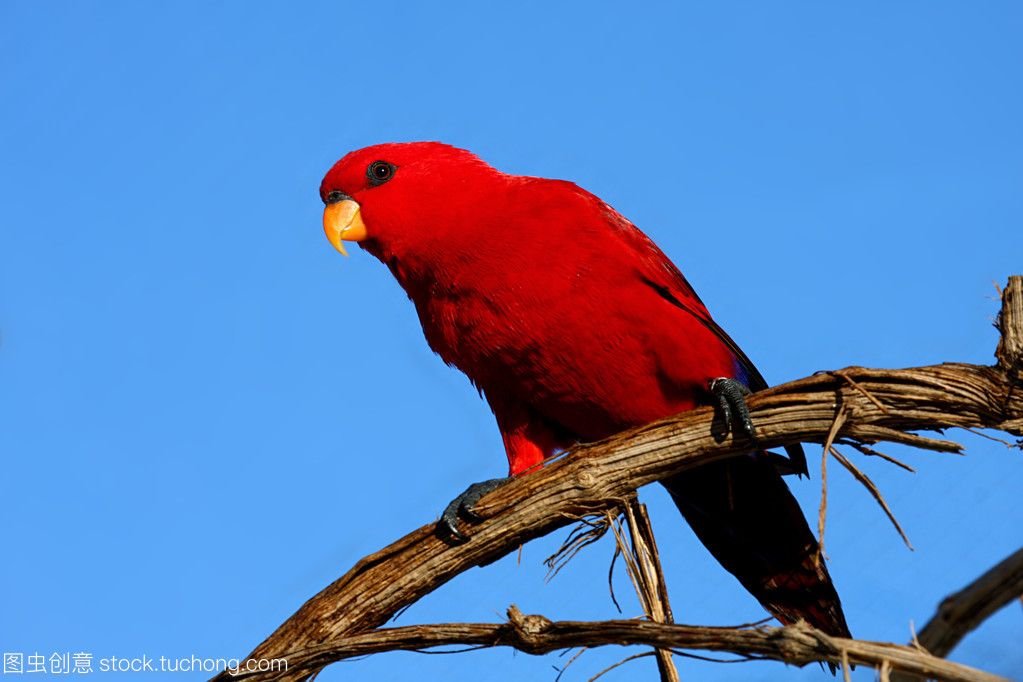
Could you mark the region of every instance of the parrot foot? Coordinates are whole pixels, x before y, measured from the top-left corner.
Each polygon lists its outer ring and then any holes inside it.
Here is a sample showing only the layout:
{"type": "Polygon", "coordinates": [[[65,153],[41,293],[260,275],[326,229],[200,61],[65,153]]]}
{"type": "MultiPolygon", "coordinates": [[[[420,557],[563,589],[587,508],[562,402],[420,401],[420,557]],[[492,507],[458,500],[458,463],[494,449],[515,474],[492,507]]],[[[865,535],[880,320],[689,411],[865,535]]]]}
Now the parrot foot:
{"type": "Polygon", "coordinates": [[[726,432],[739,431],[751,440],[755,440],[755,432],[746,402],[745,397],[751,394],[750,390],[740,382],[732,378],[723,377],[711,380],[709,386],[723,417],[726,432]]]}
{"type": "Polygon", "coordinates": [[[486,480],[472,484],[449,503],[442,514],[438,524],[438,530],[448,537],[456,544],[461,544],[469,540],[469,536],[459,531],[457,527],[457,521],[459,516],[476,523],[482,520],[473,510],[474,505],[484,496],[511,480],[511,476],[486,480]]]}

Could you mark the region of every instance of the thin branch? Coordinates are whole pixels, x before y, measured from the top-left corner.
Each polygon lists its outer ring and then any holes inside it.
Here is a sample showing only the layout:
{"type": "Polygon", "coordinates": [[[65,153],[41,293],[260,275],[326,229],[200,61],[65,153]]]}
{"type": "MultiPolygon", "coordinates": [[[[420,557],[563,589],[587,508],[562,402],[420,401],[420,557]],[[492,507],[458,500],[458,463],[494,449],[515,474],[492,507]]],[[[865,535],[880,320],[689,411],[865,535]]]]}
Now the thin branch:
{"type": "MultiPolygon", "coordinates": [[[[963,638],[990,616],[1010,603],[1023,596],[1023,548],[1021,548],[959,591],[946,597],[939,606],[936,613],[919,633],[913,632],[913,646],[939,657],[947,656],[963,638]]],[[[892,682],[907,682],[920,679],[919,675],[902,672],[891,675],[892,682]]]]}
{"type": "MultiPolygon", "coordinates": [[[[508,611],[509,621],[502,624],[460,623],[382,628],[292,653],[288,658],[289,668],[315,669],[350,657],[395,650],[414,650],[455,644],[488,647],[511,647],[533,655],[582,646],[615,645],[638,645],[661,648],[726,652],[749,658],[769,658],[800,666],[819,661],[882,668],[909,672],[948,682],[1008,682],[1004,678],[942,659],[908,646],[832,637],[805,625],[753,629],[719,628],[656,623],[644,620],[618,620],[594,622],[566,621],[554,622],[537,615],[524,615],[513,605],[508,611]]],[[[259,674],[241,671],[233,680],[251,679],[259,674]]]]}
{"type": "Polygon", "coordinates": [[[630,548],[625,537],[624,520],[619,519],[612,527],[612,531],[614,535],[616,544],[616,556],[621,556],[626,569],[626,573],[634,587],[641,607],[645,613],[649,613],[649,607],[646,601],[646,593],[638,586],[641,579],[639,575],[639,568],[635,554],[630,548]]]}
{"type": "MultiPolygon", "coordinates": [[[[609,564],[608,577],[608,587],[611,600],[619,614],[623,613],[622,609],[615,595],[613,581],[614,571],[617,559],[621,554],[621,546],[617,540],[618,533],[615,533],[616,540],[614,553],[609,564]]],[[[615,521],[609,512],[607,514],[611,524],[610,528],[614,528],[615,521]]]]}
{"type": "Polygon", "coordinates": [[[656,587],[655,594],[664,618],[661,622],[674,623],[674,617],[669,598],[666,580],[651,522],[645,504],[639,503],[637,498],[632,511],[637,520],[640,536],[649,555],[648,560],[649,567],[652,572],[651,581],[656,587]]]}
{"type": "Polygon", "coordinates": [[[916,469],[896,458],[876,450],[857,442],[844,439],[839,439],[837,442],[844,445],[848,445],[853,447],[863,454],[883,459],[911,473],[916,473],[916,469]]]}
{"type": "Polygon", "coordinates": [[[913,551],[913,547],[903,529],[894,515],[876,484],[864,473],[836,449],[832,447],[831,452],[834,457],[867,489],[877,502],[884,512],[908,548],[913,551]]]}
{"type": "Polygon", "coordinates": [[[977,429],[969,428],[964,429],[976,435],[1005,446],[1007,449],[1016,449],[1021,448],[1020,442],[1013,443],[1001,438],[996,437],[977,429]]]}
{"type": "Polygon", "coordinates": [[[918,634],[919,643],[933,654],[946,657],[963,638],[991,615],[1019,597],[1023,596],[1023,548],[1021,548],[961,590],[945,598],[941,603],[935,615],[918,634]]]}
{"type": "MultiPolygon", "coordinates": [[[[672,623],[673,619],[662,568],[653,533],[645,506],[632,496],[625,505],[625,515],[628,523],[631,543],[631,550],[636,566],[636,573],[633,577],[633,583],[647,616],[651,621],[661,623],[672,623]]],[[[679,675],[672,659],[671,649],[660,648],[655,650],[661,682],[679,682],[679,675]]]]}
{"type": "Polygon", "coordinates": [[[818,544],[815,561],[818,566],[825,557],[824,548],[824,540],[827,503],[827,492],[828,488],[827,477],[827,462],[834,440],[844,424],[847,416],[847,407],[842,404],[835,416],[824,443],[821,464],[821,492],[818,522],[818,544]]]}
{"type": "MultiPolygon", "coordinates": [[[[568,661],[565,665],[560,668],[554,667],[558,670],[558,674],[555,678],[554,682],[560,682],[561,678],[567,669],[581,656],[587,651],[587,647],[581,647],[568,661]]],[[[566,650],[566,653],[571,650],[566,650]]]]}
{"type": "Polygon", "coordinates": [[[587,682],[594,682],[608,672],[625,664],[634,660],[647,657],[655,654],[654,650],[653,651],[643,652],[629,656],[605,668],[593,676],[589,678],[587,682]]]}
{"type": "Polygon", "coordinates": [[[545,581],[551,582],[573,558],[586,547],[596,542],[606,534],[614,520],[614,515],[608,514],[595,515],[592,520],[585,517],[578,517],[578,524],[574,527],[560,547],[551,555],[546,558],[544,562],[548,569],[545,581]]]}

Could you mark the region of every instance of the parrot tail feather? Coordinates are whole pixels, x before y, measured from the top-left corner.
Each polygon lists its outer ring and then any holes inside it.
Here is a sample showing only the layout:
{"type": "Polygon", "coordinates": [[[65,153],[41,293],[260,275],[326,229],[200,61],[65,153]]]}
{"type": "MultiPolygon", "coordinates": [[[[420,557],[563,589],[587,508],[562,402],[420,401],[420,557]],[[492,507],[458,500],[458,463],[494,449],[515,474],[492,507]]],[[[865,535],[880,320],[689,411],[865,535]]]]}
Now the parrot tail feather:
{"type": "Polygon", "coordinates": [[[818,557],[818,545],[797,502],[768,458],[759,453],[711,463],[662,481],[681,512],[702,542],[722,565],[774,616],[785,625],[802,620],[832,636],[851,637],[838,596],[822,557],[818,557]]]}

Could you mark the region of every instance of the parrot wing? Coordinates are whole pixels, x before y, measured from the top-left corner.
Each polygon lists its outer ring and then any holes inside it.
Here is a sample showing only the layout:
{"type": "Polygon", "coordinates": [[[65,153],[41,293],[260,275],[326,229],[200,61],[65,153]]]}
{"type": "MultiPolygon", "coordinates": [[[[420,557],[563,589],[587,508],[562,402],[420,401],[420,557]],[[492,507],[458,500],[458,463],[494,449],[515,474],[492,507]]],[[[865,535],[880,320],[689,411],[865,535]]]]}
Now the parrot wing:
{"type": "MultiPolygon", "coordinates": [[[[739,379],[743,381],[751,391],[759,391],[768,388],[768,383],[750,359],[732,338],[714,321],[705,305],[679,269],[656,245],[652,240],[625,218],[607,206],[607,210],[611,211],[627,249],[636,254],[640,269],[639,275],[645,284],[666,300],[694,317],[730,350],[738,366],[739,379]]],[[[809,475],[805,454],[800,444],[784,446],[792,466],[799,475],[809,475]]]]}

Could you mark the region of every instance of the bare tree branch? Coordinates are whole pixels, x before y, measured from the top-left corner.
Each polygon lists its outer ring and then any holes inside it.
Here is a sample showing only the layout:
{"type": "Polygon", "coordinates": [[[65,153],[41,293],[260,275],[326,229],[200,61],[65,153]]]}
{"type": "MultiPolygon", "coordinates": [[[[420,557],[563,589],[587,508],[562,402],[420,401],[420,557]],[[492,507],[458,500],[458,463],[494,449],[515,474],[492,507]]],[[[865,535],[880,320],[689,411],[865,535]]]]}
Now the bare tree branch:
{"type": "Polygon", "coordinates": [[[1019,549],[962,590],[945,598],[941,603],[936,614],[918,634],[918,642],[934,655],[946,657],[963,638],[991,615],[1023,594],[1023,549],[1019,549]]]}
{"type": "MultiPolygon", "coordinates": [[[[752,660],[769,658],[800,666],[820,661],[870,666],[879,669],[886,663],[890,669],[908,671],[935,679],[953,682],[1008,682],[1005,678],[936,657],[913,647],[833,637],[805,625],[748,629],[703,627],[657,623],[641,620],[619,620],[592,622],[567,621],[553,622],[542,616],[523,614],[514,605],[508,609],[509,622],[502,624],[459,623],[381,628],[289,654],[289,665],[307,669],[316,669],[343,659],[387,651],[404,650],[416,651],[440,646],[473,645],[479,648],[507,646],[532,654],[542,654],[557,650],[602,645],[644,645],[663,650],[687,649],[726,652],[752,660]]],[[[257,675],[242,673],[234,679],[246,679],[257,675]]]]}
{"type": "MultiPolygon", "coordinates": [[[[590,514],[600,514],[616,507],[639,487],[691,468],[749,451],[749,441],[722,434],[711,408],[701,408],[621,434],[604,442],[578,446],[563,457],[494,491],[475,508],[483,520],[472,527],[472,541],[453,547],[437,536],[432,522],[358,562],[350,571],[312,598],[249,655],[253,658],[289,658],[331,640],[340,646],[378,636],[368,631],[385,623],[395,613],[471,567],[495,561],[526,542],[590,514]]],[[[767,448],[798,442],[824,443],[827,439],[864,444],[891,441],[938,451],[961,452],[961,446],[950,441],[910,433],[959,427],[996,429],[1023,436],[1023,389],[1019,385],[1023,356],[1023,277],[1012,277],[1004,295],[1004,307],[998,323],[1002,336],[995,367],[953,363],[897,370],[848,367],[837,373],[822,373],[759,392],[748,399],[760,447],[767,448]],[[839,413],[845,421],[831,433],[839,413]]],[[[279,679],[299,679],[314,673],[322,664],[292,665],[279,679]]],[[[850,662],[867,662],[856,657],[849,648],[850,662]]],[[[645,623],[649,626],[667,628],[679,626],[645,623]]],[[[589,645],[581,637],[575,646],[589,645]]]]}
{"type": "MultiPolygon", "coordinates": [[[[916,642],[933,655],[943,657],[948,655],[964,637],[997,611],[1023,595],[1023,547],[959,591],[946,597],[939,606],[937,612],[917,635],[916,642]]],[[[919,676],[901,673],[891,676],[892,682],[906,682],[919,679],[919,676]]]]}

